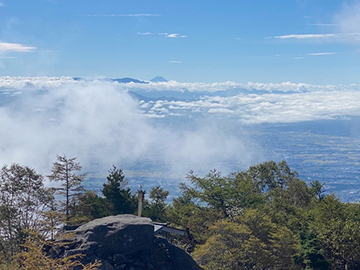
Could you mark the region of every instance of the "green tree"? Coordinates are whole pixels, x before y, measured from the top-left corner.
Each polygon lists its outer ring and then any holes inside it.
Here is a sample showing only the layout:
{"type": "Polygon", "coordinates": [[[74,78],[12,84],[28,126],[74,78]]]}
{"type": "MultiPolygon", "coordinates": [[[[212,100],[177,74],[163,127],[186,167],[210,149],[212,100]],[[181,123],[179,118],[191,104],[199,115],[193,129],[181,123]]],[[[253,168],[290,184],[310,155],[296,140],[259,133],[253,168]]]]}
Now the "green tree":
{"type": "Polygon", "coordinates": [[[297,171],[291,171],[290,167],[287,164],[284,160],[277,164],[273,161],[266,162],[252,166],[246,171],[244,172],[245,176],[250,178],[257,186],[259,190],[263,192],[267,192],[273,190],[277,188],[284,188],[287,184],[290,179],[299,177],[297,171]]]}
{"type": "Polygon", "coordinates": [[[93,191],[86,190],[84,193],[80,194],[79,198],[79,202],[75,209],[76,214],[79,218],[85,222],[87,222],[97,218],[99,218],[111,215],[110,211],[111,207],[110,203],[104,198],[100,197],[93,191]]]}
{"type": "Polygon", "coordinates": [[[305,219],[304,214],[311,206],[313,195],[309,188],[304,181],[296,177],[288,179],[286,187],[280,187],[276,188],[268,193],[269,200],[267,205],[263,208],[267,208],[269,214],[274,222],[278,224],[284,224],[288,228],[295,233],[298,233],[301,229],[305,219]]]}
{"type": "Polygon", "coordinates": [[[212,170],[203,178],[196,176],[191,170],[187,176],[187,179],[190,181],[191,185],[181,184],[180,188],[192,198],[195,202],[212,207],[221,211],[223,216],[224,217],[228,217],[234,205],[235,205],[234,200],[237,196],[236,195],[237,191],[237,187],[236,183],[233,178],[225,177],[220,174],[222,173],[215,170],[212,170]]]}
{"type": "Polygon", "coordinates": [[[136,197],[131,194],[131,190],[127,187],[127,182],[123,173],[122,169],[118,169],[115,165],[109,170],[109,174],[107,177],[107,182],[103,184],[103,188],[101,191],[105,198],[110,202],[111,208],[110,212],[113,214],[131,214],[135,213],[137,205],[137,201],[136,197]]]}
{"type": "Polygon", "coordinates": [[[166,204],[165,202],[168,196],[169,192],[164,190],[161,186],[156,186],[151,189],[149,193],[149,201],[144,204],[143,216],[149,217],[150,218],[154,221],[163,222],[167,221],[166,218],[166,204]]]}
{"type": "Polygon", "coordinates": [[[223,217],[221,212],[216,209],[198,205],[193,200],[191,196],[183,189],[183,194],[178,197],[173,199],[173,203],[167,209],[166,215],[167,217],[167,221],[174,226],[184,230],[188,230],[190,234],[188,238],[184,238],[180,239],[188,252],[192,252],[194,248],[197,244],[203,244],[207,240],[210,235],[209,233],[209,229],[215,222],[223,217]]]}
{"type": "Polygon", "coordinates": [[[314,219],[311,227],[316,231],[320,245],[322,246],[324,256],[331,264],[331,269],[341,269],[354,270],[360,268],[360,222],[353,213],[348,205],[343,203],[333,195],[328,195],[318,203],[312,212],[314,219]]]}
{"type": "Polygon", "coordinates": [[[0,171],[0,250],[5,259],[11,259],[14,254],[18,249],[20,244],[23,242],[27,235],[26,231],[30,229],[36,230],[40,233],[46,234],[46,229],[41,220],[45,219],[44,213],[49,210],[54,199],[51,190],[44,187],[44,180],[43,176],[35,172],[35,170],[28,167],[17,164],[13,164],[10,166],[4,165],[0,171]]]}
{"type": "Polygon", "coordinates": [[[299,267],[294,263],[299,250],[297,239],[287,228],[278,226],[271,222],[270,218],[258,211],[250,209],[246,211],[242,217],[238,217],[236,222],[227,219],[219,221],[209,228],[211,235],[203,245],[198,246],[193,254],[194,258],[206,269],[227,269],[231,270],[264,269],[296,269],[299,267]]]}
{"type": "Polygon", "coordinates": [[[320,201],[325,197],[324,192],[324,184],[317,180],[310,182],[310,189],[313,195],[320,201]]]}
{"type": "Polygon", "coordinates": [[[219,172],[215,170],[210,171],[205,177],[198,177],[192,171],[186,176],[191,185],[182,184],[181,188],[187,192],[193,199],[199,201],[203,204],[221,210],[225,218],[236,215],[243,210],[250,207],[257,207],[264,204],[273,191],[278,190],[283,190],[288,188],[288,197],[293,199],[292,204],[308,204],[309,196],[305,182],[299,180],[297,172],[291,170],[285,161],[282,161],[277,164],[272,161],[259,164],[251,167],[247,170],[236,174],[231,174],[225,177],[219,172]],[[301,190],[297,190],[297,187],[301,187],[301,190]]]}
{"type": "Polygon", "coordinates": [[[64,154],[64,156],[57,155],[57,161],[53,163],[53,167],[51,173],[48,177],[51,181],[60,182],[60,187],[56,188],[57,193],[65,198],[65,202],[62,203],[62,207],[66,218],[66,222],[69,223],[70,219],[75,216],[71,212],[74,207],[78,202],[79,195],[84,191],[82,184],[85,178],[86,174],[81,174],[82,167],[79,163],[75,161],[77,157],[71,158],[67,158],[64,154]]]}
{"type": "MultiPolygon", "coordinates": [[[[194,251],[193,255],[196,261],[204,268],[210,270],[220,270],[225,269],[230,270],[251,269],[255,269],[251,264],[247,267],[243,264],[248,264],[251,258],[243,258],[245,246],[248,242],[252,238],[251,232],[247,226],[226,220],[222,221],[219,221],[210,227],[212,234],[208,239],[205,244],[200,246],[194,251]]],[[[254,242],[254,245],[246,250],[246,253],[255,256],[254,260],[260,261],[264,258],[266,262],[262,265],[266,268],[271,261],[271,259],[267,253],[262,247],[259,248],[254,242]]]]}
{"type": "Polygon", "coordinates": [[[325,270],[330,269],[330,263],[325,259],[324,254],[322,247],[318,238],[318,234],[312,229],[307,226],[300,231],[301,254],[298,259],[299,264],[303,266],[302,268],[308,269],[325,270]]]}
{"type": "Polygon", "coordinates": [[[360,223],[352,220],[338,220],[331,220],[328,225],[323,227],[321,232],[319,233],[319,237],[324,248],[325,252],[325,256],[329,259],[332,264],[332,269],[340,269],[351,270],[360,269],[360,223]]]}

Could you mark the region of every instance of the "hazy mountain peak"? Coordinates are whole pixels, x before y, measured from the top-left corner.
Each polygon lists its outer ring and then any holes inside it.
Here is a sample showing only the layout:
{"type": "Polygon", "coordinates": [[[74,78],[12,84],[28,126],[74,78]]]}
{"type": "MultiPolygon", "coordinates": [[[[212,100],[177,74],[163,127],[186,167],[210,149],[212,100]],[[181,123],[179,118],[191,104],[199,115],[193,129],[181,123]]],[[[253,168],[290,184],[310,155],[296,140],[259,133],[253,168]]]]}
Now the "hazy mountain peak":
{"type": "Polygon", "coordinates": [[[149,81],[153,82],[168,82],[168,80],[167,80],[161,76],[157,76],[155,77],[149,81]]]}
{"type": "Polygon", "coordinates": [[[121,78],[113,79],[111,80],[121,83],[136,83],[147,84],[145,83],[147,82],[143,81],[137,79],[126,77],[125,78],[121,78]]]}

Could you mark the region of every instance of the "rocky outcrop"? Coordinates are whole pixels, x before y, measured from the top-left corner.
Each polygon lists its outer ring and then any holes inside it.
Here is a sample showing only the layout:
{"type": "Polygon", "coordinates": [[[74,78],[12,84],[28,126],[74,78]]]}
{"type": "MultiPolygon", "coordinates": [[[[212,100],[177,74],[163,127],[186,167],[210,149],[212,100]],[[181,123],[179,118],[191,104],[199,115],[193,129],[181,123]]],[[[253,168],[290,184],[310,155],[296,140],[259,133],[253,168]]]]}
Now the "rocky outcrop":
{"type": "Polygon", "coordinates": [[[52,252],[55,257],[65,257],[73,255],[82,254],[81,262],[85,264],[96,260],[100,260],[102,264],[101,270],[171,270],[193,270],[201,269],[186,252],[172,245],[162,238],[154,237],[154,227],[151,219],[138,217],[131,215],[117,215],[94,220],[79,227],[67,233],[68,239],[59,240],[57,250],[52,252]]]}

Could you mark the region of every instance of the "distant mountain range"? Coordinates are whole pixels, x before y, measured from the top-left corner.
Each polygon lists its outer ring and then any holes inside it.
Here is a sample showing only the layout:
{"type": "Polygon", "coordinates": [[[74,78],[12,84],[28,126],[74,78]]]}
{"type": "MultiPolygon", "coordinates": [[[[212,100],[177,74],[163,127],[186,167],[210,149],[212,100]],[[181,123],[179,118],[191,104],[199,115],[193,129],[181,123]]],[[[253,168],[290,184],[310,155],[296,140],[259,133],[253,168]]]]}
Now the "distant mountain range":
{"type": "MultiPolygon", "coordinates": [[[[114,78],[116,79],[109,78],[103,79],[106,81],[112,81],[120,83],[134,83],[145,84],[149,84],[149,82],[167,82],[169,81],[160,76],[156,76],[149,81],[145,81],[133,78],[128,77],[120,78],[114,78]]],[[[82,80],[86,80],[80,77],[73,77],[73,79],[77,81],[82,80]]]]}
{"type": "Polygon", "coordinates": [[[125,78],[110,79],[113,81],[115,81],[121,83],[134,83],[147,84],[150,82],[142,81],[137,79],[125,77],[125,78]]]}

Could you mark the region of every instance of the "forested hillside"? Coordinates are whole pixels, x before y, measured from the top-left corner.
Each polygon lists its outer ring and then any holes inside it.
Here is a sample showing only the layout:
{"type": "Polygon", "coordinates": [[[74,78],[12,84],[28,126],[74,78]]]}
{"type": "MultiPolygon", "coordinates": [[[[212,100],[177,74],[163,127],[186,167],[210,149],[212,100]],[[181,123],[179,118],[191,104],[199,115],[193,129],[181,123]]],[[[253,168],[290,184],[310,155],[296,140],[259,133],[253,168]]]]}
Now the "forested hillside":
{"type": "MultiPolygon", "coordinates": [[[[299,178],[298,174],[290,169],[285,161],[278,163],[270,161],[225,176],[215,170],[211,171],[204,177],[197,176],[194,172],[189,172],[186,181],[180,185],[181,195],[167,204],[168,192],[158,185],[146,192],[142,215],[150,218],[154,221],[167,222],[173,226],[188,231],[187,237],[168,236],[169,240],[185,250],[205,269],[360,269],[360,203],[344,203],[331,194],[325,196],[322,183],[315,181],[308,184],[299,178]]],[[[84,189],[82,184],[86,177],[76,159],[58,156],[49,175],[45,176],[38,174],[34,169],[17,164],[5,165],[0,169],[0,258],[3,269],[72,269],[76,263],[76,258],[66,261],[56,261],[47,255],[44,247],[51,246],[60,228],[65,225],[78,225],[100,217],[119,214],[137,214],[138,191],[132,191],[128,186],[122,170],[113,165],[98,194],[84,189]],[[48,187],[43,184],[46,179],[53,181],[55,187],[48,187]]],[[[99,265],[86,265],[83,269],[98,269],[99,265]]]]}

